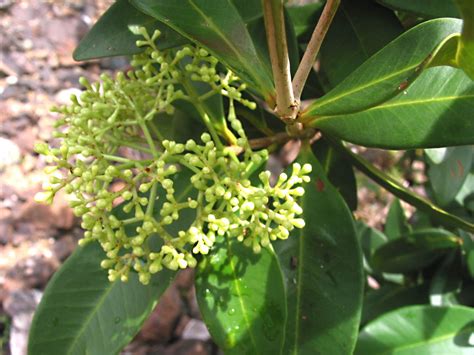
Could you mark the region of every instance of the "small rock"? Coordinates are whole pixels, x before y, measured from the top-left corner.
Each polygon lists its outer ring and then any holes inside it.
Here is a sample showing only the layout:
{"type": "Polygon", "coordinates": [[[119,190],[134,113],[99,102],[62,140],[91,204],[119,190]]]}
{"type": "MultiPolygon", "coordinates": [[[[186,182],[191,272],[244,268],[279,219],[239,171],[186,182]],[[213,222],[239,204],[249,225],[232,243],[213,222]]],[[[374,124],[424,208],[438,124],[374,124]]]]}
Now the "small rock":
{"type": "Polygon", "coordinates": [[[168,347],[164,353],[166,355],[207,355],[211,353],[210,345],[198,340],[181,340],[168,347]]]}
{"type": "Polygon", "coordinates": [[[13,4],[13,0],[0,0],[0,10],[6,10],[13,4]]]}
{"type": "Polygon", "coordinates": [[[199,305],[198,305],[195,291],[195,287],[193,286],[188,290],[186,296],[185,294],[185,299],[188,307],[189,313],[189,315],[193,318],[197,319],[201,319],[201,313],[200,315],[199,305]]]}
{"type": "Polygon", "coordinates": [[[181,301],[178,290],[172,284],[161,297],[158,304],[145,323],[137,337],[137,339],[161,344],[166,343],[170,340],[181,313],[181,301]]]}
{"type": "Polygon", "coordinates": [[[174,333],[174,338],[181,338],[184,330],[191,319],[188,315],[184,314],[180,317],[180,318],[175,328],[174,333]]]}
{"type": "Polygon", "coordinates": [[[182,334],[182,339],[197,340],[206,341],[210,339],[211,337],[209,332],[205,324],[200,320],[194,319],[190,319],[190,320],[185,327],[182,334]]]}
{"type": "Polygon", "coordinates": [[[15,117],[10,117],[4,122],[0,126],[0,133],[7,135],[9,138],[16,135],[30,125],[31,125],[31,120],[28,114],[21,114],[15,117]]]}
{"type": "Polygon", "coordinates": [[[121,352],[121,355],[148,355],[163,354],[165,351],[165,347],[162,345],[154,345],[138,342],[134,342],[130,344],[121,352]]]}
{"type": "Polygon", "coordinates": [[[0,218],[0,245],[4,245],[8,243],[8,242],[12,240],[13,232],[13,227],[8,219],[6,219],[0,218]]]}
{"type": "Polygon", "coordinates": [[[34,152],[34,146],[37,140],[37,128],[32,126],[28,126],[20,131],[18,131],[16,135],[12,139],[17,145],[20,149],[21,153],[24,155],[34,152]]]}
{"type": "Polygon", "coordinates": [[[55,95],[55,99],[56,103],[62,105],[66,105],[71,104],[71,100],[70,99],[71,95],[75,95],[80,96],[82,92],[83,91],[77,88],[70,88],[68,89],[61,90],[55,95]]]}
{"type": "Polygon", "coordinates": [[[177,275],[174,282],[178,289],[183,290],[189,290],[192,286],[194,282],[194,269],[190,268],[185,268],[187,269],[180,270],[177,275]]]}
{"type": "Polygon", "coordinates": [[[10,293],[4,303],[5,312],[12,317],[12,322],[10,330],[10,351],[11,355],[23,355],[27,353],[28,335],[34,312],[42,297],[42,293],[37,290],[23,290],[10,293]]]}
{"type": "Polygon", "coordinates": [[[37,229],[49,229],[52,227],[66,230],[70,230],[75,224],[75,218],[73,213],[66,200],[66,195],[61,191],[56,194],[53,205],[45,205],[37,203],[33,200],[28,200],[21,208],[16,219],[16,223],[28,222],[34,224],[37,229]]]}
{"type": "Polygon", "coordinates": [[[20,161],[21,155],[20,148],[12,141],[6,138],[0,137],[0,170],[8,166],[16,164],[20,161]]]}
{"type": "Polygon", "coordinates": [[[63,261],[73,252],[77,245],[77,242],[75,238],[71,235],[65,235],[55,242],[53,248],[53,252],[57,259],[62,262],[63,261]]]}
{"type": "Polygon", "coordinates": [[[11,285],[8,287],[13,287],[20,289],[41,288],[45,286],[52,275],[56,270],[58,266],[57,261],[42,255],[40,255],[24,259],[18,262],[7,272],[5,280],[5,285],[11,285]]]}

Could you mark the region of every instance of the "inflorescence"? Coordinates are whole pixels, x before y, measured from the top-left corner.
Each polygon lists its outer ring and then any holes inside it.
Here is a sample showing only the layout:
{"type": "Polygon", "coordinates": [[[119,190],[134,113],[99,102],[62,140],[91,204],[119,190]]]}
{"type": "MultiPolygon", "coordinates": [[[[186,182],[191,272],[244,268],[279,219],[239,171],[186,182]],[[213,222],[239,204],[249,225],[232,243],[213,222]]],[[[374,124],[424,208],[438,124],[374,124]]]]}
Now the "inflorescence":
{"type": "MultiPolygon", "coordinates": [[[[266,150],[252,151],[242,126],[235,114],[234,100],[250,108],[256,107],[254,103],[241,96],[245,87],[231,71],[223,75],[216,70],[217,60],[203,49],[186,46],[181,49],[160,51],[155,45],[159,30],[151,36],[142,28],[137,31],[145,38],[136,43],[146,50],[132,59],[133,70],[126,73],[118,73],[115,79],[107,75],[101,75],[101,82],[92,84],[81,78],[81,83],[87,89],[78,97],[72,95],[70,106],[53,109],[62,115],[57,122],[54,137],[60,140],[60,148],[51,148],[45,143],[37,144],[36,151],[46,156],[50,165],[45,170],[51,174],[49,183],[36,197],[38,201],[52,203],[55,194],[63,188],[70,196],[70,204],[75,214],[81,217],[85,233],[81,243],[98,240],[107,255],[100,265],[109,270],[109,279],[127,281],[131,269],[137,272],[142,283],[147,284],[151,276],[165,267],[173,270],[196,266],[195,254],[208,254],[217,238],[235,238],[251,248],[257,253],[276,239],[286,239],[293,228],[303,228],[302,209],[296,200],[305,193],[301,183],[309,181],[310,165],[294,164],[291,177],[282,172],[275,186],[270,185],[270,171],[259,173],[259,183],[255,184],[250,175],[269,158],[266,150]],[[237,135],[236,144],[240,146],[242,154],[237,156],[234,149],[222,146],[217,135],[202,134],[200,143],[192,140],[181,143],[165,139],[153,120],[158,113],[172,114],[178,100],[187,100],[197,107],[215,93],[229,98],[228,123],[237,135]],[[193,82],[203,82],[209,86],[209,93],[199,96],[189,89],[193,82]],[[176,182],[184,177],[189,179],[187,193],[175,189],[176,182]],[[125,147],[135,153],[133,159],[120,154],[125,147]],[[192,211],[192,222],[184,223],[184,215],[192,211]]],[[[214,127],[203,117],[211,133],[214,127]]]]}

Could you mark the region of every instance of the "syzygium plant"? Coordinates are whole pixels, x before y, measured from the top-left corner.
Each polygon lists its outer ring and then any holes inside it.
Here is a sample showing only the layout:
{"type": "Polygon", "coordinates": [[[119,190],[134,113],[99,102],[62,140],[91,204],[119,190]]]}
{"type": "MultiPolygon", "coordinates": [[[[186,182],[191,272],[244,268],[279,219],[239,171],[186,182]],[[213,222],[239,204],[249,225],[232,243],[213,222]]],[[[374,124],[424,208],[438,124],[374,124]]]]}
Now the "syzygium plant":
{"type": "Polygon", "coordinates": [[[400,0],[320,1],[302,6],[275,0],[177,0],[117,0],[84,38],[73,55],[78,60],[132,54],[132,69],[112,77],[104,74],[96,84],[81,78],[83,94],[71,97],[71,105],[52,109],[59,114],[52,142],[36,144],[37,152],[46,156],[50,178],[36,200],[50,204],[60,189],[70,195],[70,203],[85,232],[78,248],[49,283],[34,319],[29,340],[29,354],[116,354],[134,337],[179,268],[196,268],[196,293],[202,316],[216,344],[227,354],[293,354],[472,353],[473,299],[467,296],[474,286],[472,182],[471,175],[474,135],[474,4],[466,0],[448,1],[436,5],[400,0]],[[389,149],[427,149],[430,199],[418,196],[353,152],[346,143],[389,149]],[[390,211],[384,234],[355,221],[351,212],[358,206],[354,167],[402,200],[416,207],[418,220],[409,224],[397,199],[390,211]],[[290,140],[299,142],[300,154],[285,172],[271,172],[265,168],[269,156],[290,140]],[[461,274],[449,288],[452,269],[461,274]],[[428,149],[464,145],[444,151],[428,149]],[[363,291],[368,277],[372,286],[363,291]]]}

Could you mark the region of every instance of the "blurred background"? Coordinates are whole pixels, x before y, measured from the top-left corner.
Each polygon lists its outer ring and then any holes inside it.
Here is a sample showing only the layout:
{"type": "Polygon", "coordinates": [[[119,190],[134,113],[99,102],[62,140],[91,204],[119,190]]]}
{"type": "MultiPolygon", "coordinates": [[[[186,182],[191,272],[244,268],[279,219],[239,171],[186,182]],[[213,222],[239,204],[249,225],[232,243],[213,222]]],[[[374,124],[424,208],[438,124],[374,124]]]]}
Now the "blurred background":
{"type": "MultiPolygon", "coordinates": [[[[84,76],[95,82],[101,72],[114,72],[127,67],[129,61],[122,57],[79,63],[72,60],[72,52],[82,37],[114,0],[0,0],[0,354],[26,355],[27,339],[31,318],[49,279],[74,249],[82,233],[78,221],[69,209],[64,195],[59,194],[52,206],[38,205],[32,200],[45,178],[43,170],[46,162],[32,150],[36,141],[50,139],[55,116],[48,111],[52,105],[68,104],[70,95],[80,92],[79,77],[84,76]]],[[[194,294],[192,269],[180,273],[176,281],[162,297],[159,304],[134,341],[122,354],[218,354],[200,317],[194,294]]],[[[359,205],[357,215],[371,226],[380,228],[383,224],[391,197],[365,179],[359,191],[359,205]]],[[[366,157],[387,171],[392,169],[401,153],[373,151],[364,152],[366,157]]],[[[421,166],[410,171],[423,171],[421,166]]]]}

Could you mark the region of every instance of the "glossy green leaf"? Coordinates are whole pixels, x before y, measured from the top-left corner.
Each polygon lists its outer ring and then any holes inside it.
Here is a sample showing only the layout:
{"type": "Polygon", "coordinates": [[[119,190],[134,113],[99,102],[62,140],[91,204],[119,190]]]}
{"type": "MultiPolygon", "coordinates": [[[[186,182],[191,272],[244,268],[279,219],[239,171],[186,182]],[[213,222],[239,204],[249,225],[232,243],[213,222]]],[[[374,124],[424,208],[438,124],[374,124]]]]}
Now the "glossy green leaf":
{"type": "Polygon", "coordinates": [[[461,38],[458,49],[457,56],[456,56],[460,67],[468,74],[470,78],[474,80],[474,2],[471,0],[455,0],[461,12],[463,20],[463,26],[461,38]]]}
{"type": "Polygon", "coordinates": [[[459,205],[464,207],[465,211],[474,212],[474,165],[472,163],[471,172],[466,178],[462,186],[456,195],[455,200],[459,205]]]}
{"type": "Polygon", "coordinates": [[[451,0],[425,0],[421,1],[405,0],[378,0],[376,1],[394,10],[399,10],[412,13],[419,16],[424,17],[430,18],[443,17],[460,17],[460,13],[455,4],[455,1],[451,0]]]}
{"type": "Polygon", "coordinates": [[[431,53],[436,50],[437,46],[448,36],[461,31],[462,21],[455,19],[437,19],[423,23],[404,33],[370,58],[329,93],[316,101],[308,107],[303,115],[308,120],[312,117],[320,121],[325,121],[318,116],[339,115],[364,110],[383,103],[403,92],[423,72],[423,68],[429,61],[431,53]]]}
{"type": "Polygon", "coordinates": [[[324,5],[324,2],[318,2],[314,3],[311,3],[300,6],[291,4],[291,6],[287,6],[287,9],[293,23],[296,36],[306,35],[310,36],[318,20],[324,5]]]}
{"type": "Polygon", "coordinates": [[[409,225],[402,206],[398,199],[394,199],[392,203],[388,212],[384,228],[384,232],[386,236],[390,239],[395,239],[409,232],[409,225]]]}
{"type": "Polygon", "coordinates": [[[173,140],[177,142],[184,143],[189,139],[199,140],[202,133],[207,132],[206,128],[200,119],[196,114],[195,110],[193,110],[192,114],[188,113],[183,104],[179,104],[179,108],[171,116],[167,114],[160,114],[156,116],[152,122],[158,127],[161,134],[168,139],[173,140]]]}
{"type": "Polygon", "coordinates": [[[393,284],[387,284],[376,290],[369,291],[364,299],[364,303],[361,323],[365,324],[383,314],[396,309],[406,306],[429,303],[429,285],[425,284],[407,287],[393,284]]]}
{"type": "Polygon", "coordinates": [[[157,42],[158,48],[163,49],[174,47],[187,43],[189,41],[167,26],[161,23],[155,19],[141,12],[131,5],[128,0],[117,0],[102,16],[81,41],[75,50],[73,55],[74,59],[80,61],[89,59],[122,55],[129,55],[138,53],[143,50],[134,44],[141,37],[134,34],[130,28],[144,26],[151,34],[156,29],[160,30],[161,34],[157,42]]]}
{"type": "Polygon", "coordinates": [[[355,210],[357,207],[357,189],[355,176],[353,168],[348,160],[336,150],[323,138],[313,144],[312,149],[315,155],[323,167],[324,171],[330,182],[342,196],[351,210],[355,210]]]}
{"type": "Polygon", "coordinates": [[[196,275],[196,293],[199,306],[202,316],[214,340],[226,354],[255,354],[272,353],[279,354],[283,345],[286,315],[285,293],[282,275],[278,260],[273,252],[264,248],[260,254],[253,253],[252,249],[235,240],[225,238],[216,244],[211,254],[205,257],[200,261],[196,275]]]}
{"type": "Polygon", "coordinates": [[[457,250],[448,254],[436,271],[431,280],[429,294],[430,292],[430,303],[434,306],[446,306],[459,304],[457,296],[461,289],[462,283],[462,277],[460,271],[462,267],[458,251],[457,250]]]}
{"type": "Polygon", "coordinates": [[[263,12],[261,0],[232,0],[232,2],[238,11],[240,15],[244,22],[248,23],[258,18],[263,17],[263,12]]]}
{"type": "Polygon", "coordinates": [[[78,247],[48,284],[40,304],[35,314],[29,337],[28,354],[33,355],[68,354],[117,354],[136,334],[173,277],[174,272],[164,270],[155,276],[147,286],[141,285],[136,274],[131,273],[128,283],[124,283],[119,280],[112,283],[108,281],[106,270],[100,268],[100,263],[105,257],[103,250],[97,243],[90,243],[83,247],[78,247]]]}
{"type": "Polygon", "coordinates": [[[366,270],[371,273],[372,269],[371,263],[372,257],[376,249],[377,249],[387,242],[388,240],[387,236],[380,231],[374,228],[370,227],[361,221],[356,221],[356,229],[361,247],[363,252],[364,258],[364,265],[366,270]]]}
{"type": "Polygon", "coordinates": [[[399,309],[384,315],[368,324],[363,328],[359,337],[355,353],[357,355],[377,355],[386,354],[409,355],[416,354],[420,355],[443,354],[457,355],[462,354],[472,354],[474,350],[471,340],[474,329],[474,309],[460,306],[444,307],[420,306],[413,306],[399,309]]]}
{"type": "Polygon", "coordinates": [[[472,233],[468,233],[464,231],[459,231],[460,236],[463,240],[463,252],[465,260],[466,265],[470,276],[473,280],[474,278],[474,236],[472,233]]]}
{"type": "Polygon", "coordinates": [[[393,12],[375,3],[371,0],[342,0],[340,5],[322,45],[320,53],[320,68],[318,73],[321,77],[326,89],[333,88],[364,62],[403,32],[403,28],[393,12]]]}
{"type": "Polygon", "coordinates": [[[372,260],[374,268],[378,271],[392,273],[407,273],[420,270],[430,265],[437,259],[448,251],[460,247],[460,238],[447,231],[439,229],[428,229],[413,232],[406,236],[390,241],[377,249],[373,256],[372,260]]]}
{"type": "Polygon", "coordinates": [[[456,227],[467,231],[474,232],[474,224],[448,212],[437,206],[427,199],[416,194],[403,186],[388,174],[380,170],[358,155],[348,149],[338,141],[333,139],[328,139],[334,147],[346,156],[350,160],[352,165],[358,169],[388,191],[392,193],[399,198],[412,205],[436,219],[437,223],[450,227],[456,227]]]}
{"type": "Polygon", "coordinates": [[[449,157],[449,156],[455,148],[453,147],[441,147],[439,148],[429,148],[424,150],[426,155],[432,163],[437,164],[439,164],[449,157]]]}
{"type": "Polygon", "coordinates": [[[441,206],[445,206],[455,199],[457,194],[461,188],[470,172],[474,154],[474,148],[471,146],[464,146],[460,147],[453,147],[448,157],[443,160],[440,164],[436,164],[429,162],[428,175],[430,185],[433,190],[435,199],[441,206]]]}
{"type": "Polygon", "coordinates": [[[269,58],[262,58],[259,53],[238,10],[230,0],[178,0],[174,1],[160,0],[132,0],[132,3],[145,13],[150,15],[164,23],[186,37],[211,51],[215,56],[228,66],[245,81],[267,99],[271,96],[274,89],[271,68],[269,58]]]}
{"type": "Polygon", "coordinates": [[[306,185],[302,205],[306,225],[303,230],[295,231],[287,240],[278,242],[276,248],[286,279],[288,316],[284,354],[312,354],[316,349],[322,354],[351,354],[357,335],[362,303],[362,293],[364,281],[362,269],[362,256],[355,232],[351,214],[340,195],[326,178],[322,167],[310,152],[304,152],[301,163],[309,161],[313,165],[312,181],[306,185]]]}
{"type": "Polygon", "coordinates": [[[312,125],[328,134],[360,145],[391,149],[399,149],[422,148],[474,144],[474,122],[471,118],[474,111],[474,82],[463,71],[449,67],[436,67],[424,71],[418,79],[406,90],[392,99],[372,108],[356,113],[319,117],[312,125]]]}
{"type": "MultiPolygon", "coordinates": [[[[152,310],[161,295],[165,291],[176,272],[165,269],[152,277],[149,285],[143,286],[134,272],[130,273],[128,282],[117,281],[112,283],[108,280],[107,271],[101,268],[99,263],[107,257],[97,242],[92,242],[83,247],[79,247],[49,282],[33,321],[29,341],[29,355],[69,354],[103,354],[118,353],[133,337],[139,330],[143,322],[152,310]]],[[[175,183],[174,187],[178,192],[177,201],[183,201],[192,195],[192,185],[188,183],[191,172],[186,170],[174,175],[175,183]]],[[[174,234],[188,226],[195,218],[195,210],[186,210],[181,215],[179,221],[167,226],[168,232],[174,234]]],[[[161,189],[157,193],[156,213],[159,213],[160,207],[164,200],[165,190],[161,189]]],[[[128,217],[119,206],[113,212],[123,218],[128,217]]],[[[150,236],[151,240],[150,244],[155,243],[158,249],[161,244],[161,239],[150,236]]],[[[132,236],[134,226],[130,225],[126,232],[132,236]]]]}

